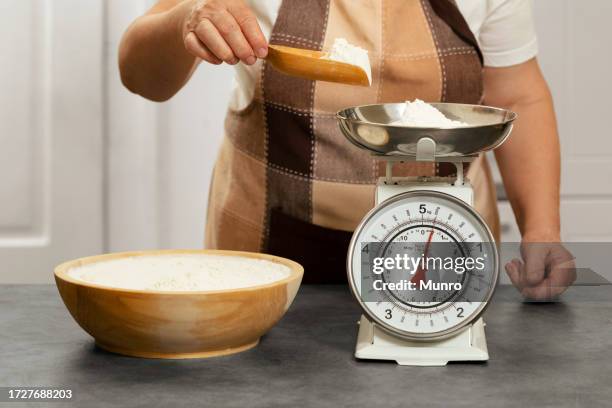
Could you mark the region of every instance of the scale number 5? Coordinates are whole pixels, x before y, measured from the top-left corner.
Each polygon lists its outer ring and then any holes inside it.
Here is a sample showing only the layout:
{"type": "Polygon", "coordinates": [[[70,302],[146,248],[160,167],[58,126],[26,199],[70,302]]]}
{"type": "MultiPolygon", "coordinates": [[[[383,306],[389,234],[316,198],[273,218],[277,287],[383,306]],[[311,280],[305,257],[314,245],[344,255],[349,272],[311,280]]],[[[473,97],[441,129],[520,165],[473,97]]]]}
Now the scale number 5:
{"type": "Polygon", "coordinates": [[[419,207],[419,213],[421,214],[425,214],[427,210],[426,209],[426,204],[421,204],[419,207]]]}

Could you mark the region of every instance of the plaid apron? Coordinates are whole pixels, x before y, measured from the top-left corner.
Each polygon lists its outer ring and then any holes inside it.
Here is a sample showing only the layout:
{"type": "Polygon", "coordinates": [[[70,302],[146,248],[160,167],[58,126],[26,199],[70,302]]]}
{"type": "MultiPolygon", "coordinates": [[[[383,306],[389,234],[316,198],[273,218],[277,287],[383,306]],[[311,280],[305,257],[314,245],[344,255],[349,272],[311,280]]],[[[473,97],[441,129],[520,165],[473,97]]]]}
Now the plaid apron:
{"type": "MultiPolygon", "coordinates": [[[[372,67],[372,87],[358,87],[294,78],[278,72],[263,62],[253,100],[244,110],[227,112],[226,133],[217,161],[211,185],[206,232],[206,246],[210,248],[265,252],[293,259],[305,267],[304,283],[340,283],[346,281],[345,259],[352,232],[366,213],[373,207],[375,182],[384,172],[383,165],[345,140],[338,128],[334,113],[345,107],[366,104],[400,102],[417,98],[430,102],[480,103],[482,99],[482,55],[467,23],[452,0],[283,0],[270,39],[270,43],[316,50],[328,50],[338,36],[368,50],[372,67]]],[[[475,189],[475,206],[497,236],[500,227],[490,169],[482,156],[471,165],[468,174],[475,189]]],[[[451,166],[425,163],[397,166],[394,170],[398,175],[449,175],[455,168],[451,166]]]]}

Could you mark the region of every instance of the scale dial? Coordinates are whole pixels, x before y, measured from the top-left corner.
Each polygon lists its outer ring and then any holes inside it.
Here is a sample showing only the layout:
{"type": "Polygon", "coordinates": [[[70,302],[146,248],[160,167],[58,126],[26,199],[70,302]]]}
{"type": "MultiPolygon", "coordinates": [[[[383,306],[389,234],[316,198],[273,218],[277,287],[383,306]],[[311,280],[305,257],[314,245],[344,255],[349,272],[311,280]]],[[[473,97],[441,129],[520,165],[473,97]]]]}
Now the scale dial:
{"type": "Polygon", "coordinates": [[[499,278],[499,258],[492,234],[483,220],[468,204],[448,194],[432,191],[412,191],[395,196],[379,205],[367,215],[354,233],[349,250],[347,264],[348,279],[352,290],[366,315],[380,327],[398,336],[413,340],[431,340],[449,337],[480,317],[493,293],[499,278]],[[375,273],[372,266],[374,257],[391,258],[405,255],[414,260],[424,260],[470,258],[479,260],[481,268],[473,267],[457,274],[457,268],[442,268],[440,263],[432,263],[423,268],[402,269],[386,268],[375,273]],[[402,282],[414,282],[414,290],[397,290],[387,284],[396,284],[402,282]],[[422,289],[419,285],[421,281],[434,283],[445,282],[447,286],[422,289]]]}

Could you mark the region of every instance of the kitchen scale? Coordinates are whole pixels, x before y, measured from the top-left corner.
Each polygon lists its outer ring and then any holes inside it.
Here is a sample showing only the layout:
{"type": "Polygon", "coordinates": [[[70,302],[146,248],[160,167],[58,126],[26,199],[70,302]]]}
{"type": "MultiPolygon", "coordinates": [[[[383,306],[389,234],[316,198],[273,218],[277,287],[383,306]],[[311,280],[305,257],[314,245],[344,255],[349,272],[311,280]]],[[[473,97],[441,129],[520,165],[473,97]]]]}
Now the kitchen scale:
{"type": "Polygon", "coordinates": [[[359,359],[393,360],[402,365],[425,366],[442,366],[451,361],[485,361],[489,359],[482,316],[495,290],[499,276],[499,256],[492,233],[480,215],[473,209],[474,199],[473,190],[464,173],[468,163],[473,161],[483,152],[491,150],[502,144],[510,134],[516,114],[506,110],[476,105],[452,104],[432,104],[450,119],[468,123],[468,127],[450,129],[405,127],[391,124],[402,118],[406,105],[401,103],[370,105],[350,108],[337,113],[340,129],[351,143],[372,153],[376,159],[386,162],[386,175],[378,180],[375,196],[375,207],[368,213],[354,232],[347,256],[347,270],[350,286],[364,313],[360,320],[355,356],[359,359]],[[393,177],[394,164],[408,162],[452,163],[458,169],[455,177],[393,177]],[[398,260],[405,264],[382,264],[386,259],[398,260]]]}

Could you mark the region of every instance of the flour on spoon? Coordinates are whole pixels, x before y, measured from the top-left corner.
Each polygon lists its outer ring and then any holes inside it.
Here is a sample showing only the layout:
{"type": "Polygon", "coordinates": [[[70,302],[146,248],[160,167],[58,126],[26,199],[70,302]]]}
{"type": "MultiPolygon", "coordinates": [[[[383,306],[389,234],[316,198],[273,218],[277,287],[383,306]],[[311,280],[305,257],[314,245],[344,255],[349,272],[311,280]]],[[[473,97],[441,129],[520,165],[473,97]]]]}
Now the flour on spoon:
{"type": "Polygon", "coordinates": [[[372,82],[371,66],[367,50],[351,44],[345,38],[336,38],[333,44],[330,52],[321,58],[324,59],[345,63],[359,67],[366,73],[370,86],[372,82]]]}

